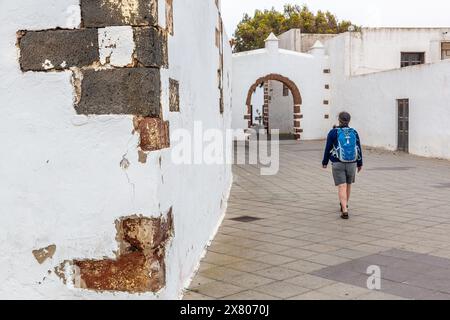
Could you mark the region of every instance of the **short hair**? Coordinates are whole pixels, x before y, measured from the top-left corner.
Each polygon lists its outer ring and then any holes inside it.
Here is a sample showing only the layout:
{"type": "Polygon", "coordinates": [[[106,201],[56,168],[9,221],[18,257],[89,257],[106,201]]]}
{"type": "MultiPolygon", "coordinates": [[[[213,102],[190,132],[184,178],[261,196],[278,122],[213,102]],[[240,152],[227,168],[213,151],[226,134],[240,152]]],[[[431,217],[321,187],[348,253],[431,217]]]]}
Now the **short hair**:
{"type": "Polygon", "coordinates": [[[351,115],[347,112],[341,112],[339,115],[338,119],[339,119],[340,124],[344,125],[348,125],[350,123],[351,119],[351,115]]]}

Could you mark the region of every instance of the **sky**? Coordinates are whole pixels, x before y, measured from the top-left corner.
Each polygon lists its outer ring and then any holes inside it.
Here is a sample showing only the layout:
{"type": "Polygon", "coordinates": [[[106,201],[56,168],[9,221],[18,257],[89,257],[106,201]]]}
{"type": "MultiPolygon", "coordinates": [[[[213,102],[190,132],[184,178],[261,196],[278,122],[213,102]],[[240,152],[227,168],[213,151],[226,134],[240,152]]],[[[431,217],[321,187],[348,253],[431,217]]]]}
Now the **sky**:
{"type": "Polygon", "coordinates": [[[296,4],[307,4],[312,11],[322,10],[324,11],[328,10],[337,15],[339,20],[350,20],[354,23],[366,27],[450,27],[450,1],[446,0],[222,0],[222,15],[228,35],[232,36],[238,23],[242,18],[245,12],[253,15],[255,9],[269,9],[274,7],[280,11],[285,3],[296,4]]]}

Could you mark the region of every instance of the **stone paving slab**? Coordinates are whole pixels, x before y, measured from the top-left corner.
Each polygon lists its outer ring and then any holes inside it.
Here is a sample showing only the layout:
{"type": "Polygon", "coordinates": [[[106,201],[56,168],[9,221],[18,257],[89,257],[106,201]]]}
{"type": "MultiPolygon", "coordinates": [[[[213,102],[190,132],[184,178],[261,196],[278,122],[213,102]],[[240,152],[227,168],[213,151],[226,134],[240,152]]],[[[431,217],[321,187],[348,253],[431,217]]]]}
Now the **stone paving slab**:
{"type": "Polygon", "coordinates": [[[414,299],[450,299],[450,271],[450,200],[448,196],[450,181],[450,161],[423,158],[405,154],[365,148],[365,169],[357,177],[350,204],[350,218],[347,222],[339,218],[339,207],[330,169],[321,169],[323,141],[300,142],[280,141],[280,172],[273,176],[261,176],[257,165],[237,165],[233,166],[234,182],[225,219],[184,298],[189,299],[220,299],[255,300],[260,299],[329,300],[358,299],[369,300],[414,299]],[[366,289],[368,265],[380,265],[382,277],[382,292],[366,289]],[[247,222],[235,221],[241,217],[246,217],[247,222]]]}
{"type": "Polygon", "coordinates": [[[396,295],[407,298],[422,299],[439,295],[450,299],[450,259],[436,257],[426,254],[415,254],[417,253],[393,249],[383,253],[367,256],[334,266],[322,269],[312,273],[316,276],[365,288],[367,288],[367,269],[371,266],[379,266],[381,273],[381,292],[396,295]]]}

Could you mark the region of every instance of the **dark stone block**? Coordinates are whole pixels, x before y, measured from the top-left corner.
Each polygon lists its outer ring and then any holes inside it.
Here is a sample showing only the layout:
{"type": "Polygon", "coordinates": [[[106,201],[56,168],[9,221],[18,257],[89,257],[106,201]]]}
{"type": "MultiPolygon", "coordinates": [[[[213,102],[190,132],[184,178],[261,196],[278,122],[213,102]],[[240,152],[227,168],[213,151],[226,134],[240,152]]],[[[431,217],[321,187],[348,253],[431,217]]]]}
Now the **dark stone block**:
{"type": "Polygon", "coordinates": [[[99,60],[98,33],[96,29],[85,29],[83,30],[57,30],[35,31],[23,31],[19,39],[20,55],[20,63],[22,71],[64,70],[74,66],[79,67],[90,65],[99,60]]]}
{"type": "Polygon", "coordinates": [[[158,20],[157,7],[157,0],[129,0],[125,1],[121,0],[81,0],[81,12],[83,24],[84,27],[95,27],[118,26],[126,25],[137,26],[144,26],[157,25],[158,20]]]}
{"type": "Polygon", "coordinates": [[[160,70],[152,68],[121,68],[123,69],[99,70],[101,71],[89,70],[83,71],[83,77],[81,85],[81,95],[79,103],[75,107],[78,114],[92,114],[96,115],[105,114],[129,114],[147,117],[147,116],[160,117],[160,97],[161,93],[160,84],[160,70]]]}
{"type": "Polygon", "coordinates": [[[173,112],[178,112],[180,111],[179,92],[179,82],[173,79],[170,79],[169,100],[170,111],[173,112]]]}
{"type": "Polygon", "coordinates": [[[156,28],[150,27],[145,27],[143,28],[134,28],[134,39],[136,47],[135,51],[136,55],[136,58],[140,64],[146,67],[168,67],[167,37],[166,33],[162,30],[156,28]]]}

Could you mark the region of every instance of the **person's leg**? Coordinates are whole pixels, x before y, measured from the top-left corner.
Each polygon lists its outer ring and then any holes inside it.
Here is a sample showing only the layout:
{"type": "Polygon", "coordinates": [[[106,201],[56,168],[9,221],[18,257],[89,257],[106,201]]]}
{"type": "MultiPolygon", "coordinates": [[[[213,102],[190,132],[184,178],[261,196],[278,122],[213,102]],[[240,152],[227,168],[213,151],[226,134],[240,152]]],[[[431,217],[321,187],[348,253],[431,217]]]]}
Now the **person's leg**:
{"type": "Polygon", "coordinates": [[[350,200],[352,188],[352,184],[355,183],[356,177],[356,172],[357,168],[356,167],[356,163],[352,163],[350,164],[346,164],[346,184],[347,182],[346,188],[347,208],[348,210],[348,204],[350,200]]]}
{"type": "Polygon", "coordinates": [[[346,219],[348,218],[347,199],[347,182],[346,167],[344,163],[338,163],[333,163],[333,175],[335,183],[335,184],[338,188],[338,194],[342,212],[342,218],[346,219]]]}
{"type": "Polygon", "coordinates": [[[347,207],[348,202],[347,199],[347,184],[342,184],[338,186],[338,194],[341,205],[343,209],[343,213],[347,213],[348,212],[347,207]]]}

